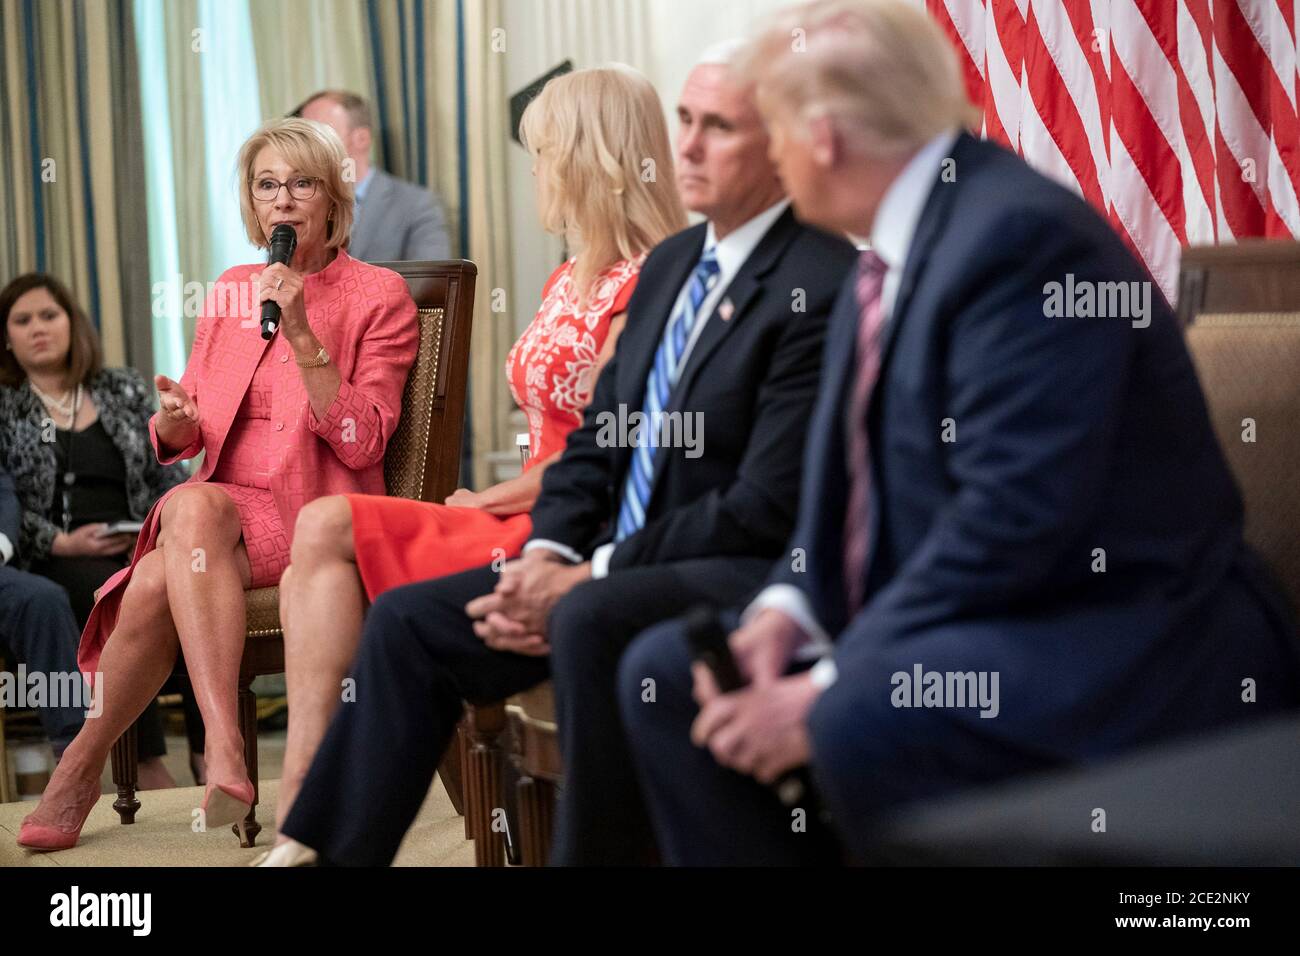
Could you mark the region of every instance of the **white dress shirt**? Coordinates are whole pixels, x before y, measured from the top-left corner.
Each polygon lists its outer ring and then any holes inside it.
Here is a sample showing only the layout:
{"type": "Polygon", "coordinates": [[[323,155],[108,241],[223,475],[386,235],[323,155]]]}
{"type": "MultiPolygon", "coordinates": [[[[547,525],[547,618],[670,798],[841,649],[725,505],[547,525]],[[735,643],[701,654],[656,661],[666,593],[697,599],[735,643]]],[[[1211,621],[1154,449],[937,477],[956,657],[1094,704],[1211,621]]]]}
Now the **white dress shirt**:
{"type": "Polygon", "coordinates": [[[6,534],[0,532],[0,565],[7,565],[14,555],[14,546],[6,534]]]}
{"type": "MultiPolygon", "coordinates": [[[[679,362],[679,368],[684,368],[707,322],[713,321],[714,312],[733,280],[764,237],[789,206],[791,200],[783,199],[718,241],[713,222],[708,223],[702,254],[711,248],[715,250],[719,271],[710,291],[701,304],[696,321],[679,362]]],[[[610,542],[596,549],[591,558],[592,579],[602,578],[608,575],[610,561],[617,544],[610,542]]],[[[535,539],[525,544],[523,552],[542,547],[555,552],[574,563],[581,563],[582,557],[575,550],[561,543],[543,539],[535,539]]],[[[693,267],[675,302],[670,317],[685,306],[694,274],[693,267]]]]}
{"type": "MultiPolygon", "coordinates": [[[[932,190],[939,184],[942,164],[950,154],[958,136],[955,130],[935,137],[917,152],[887,190],[879,206],[872,227],[869,246],[884,262],[886,269],[881,295],[881,305],[886,323],[892,320],[892,311],[918,224],[932,190]]],[[[749,621],[763,608],[776,608],[796,622],[810,639],[795,656],[800,660],[820,659],[811,671],[814,684],[822,688],[830,686],[837,678],[830,638],[818,620],[803,591],[791,584],[775,584],[762,590],[744,611],[741,623],[749,621]]]]}

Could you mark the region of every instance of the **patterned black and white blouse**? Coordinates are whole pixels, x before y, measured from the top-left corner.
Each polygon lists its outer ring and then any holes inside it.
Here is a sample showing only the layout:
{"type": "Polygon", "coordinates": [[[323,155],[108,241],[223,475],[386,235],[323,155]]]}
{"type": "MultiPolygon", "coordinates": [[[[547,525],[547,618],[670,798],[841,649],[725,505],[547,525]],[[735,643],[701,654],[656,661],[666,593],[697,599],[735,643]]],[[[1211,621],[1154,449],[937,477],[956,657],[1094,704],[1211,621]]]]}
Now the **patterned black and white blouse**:
{"type": "MultiPolygon", "coordinates": [[[[11,474],[22,510],[20,539],[13,564],[22,569],[49,555],[53,539],[62,529],[49,520],[58,478],[53,429],[48,412],[26,383],[17,387],[0,386],[0,465],[11,474]]],[[[156,409],[153,390],[134,369],[104,369],[87,384],[105,430],[124,458],[130,518],[143,521],[153,503],[167,490],[187,480],[188,474],[182,465],[160,466],[149,440],[148,423],[156,409]]]]}

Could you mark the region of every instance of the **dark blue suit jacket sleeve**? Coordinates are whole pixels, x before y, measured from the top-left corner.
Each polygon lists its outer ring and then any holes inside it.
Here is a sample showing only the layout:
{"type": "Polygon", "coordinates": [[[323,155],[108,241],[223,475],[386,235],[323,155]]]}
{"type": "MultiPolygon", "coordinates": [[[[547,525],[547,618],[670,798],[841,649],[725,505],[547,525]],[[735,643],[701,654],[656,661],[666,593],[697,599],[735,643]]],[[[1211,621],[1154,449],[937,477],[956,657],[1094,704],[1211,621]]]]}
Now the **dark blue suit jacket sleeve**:
{"type": "MultiPolygon", "coordinates": [[[[624,338],[620,337],[611,356],[598,377],[581,426],[569,434],[563,453],[544,472],[541,491],[531,514],[533,529],[531,538],[557,542],[584,556],[589,553],[592,540],[597,538],[611,511],[611,489],[609,483],[609,454],[598,442],[601,415],[615,413],[617,406],[616,385],[620,355],[624,352],[624,338]]],[[[629,304],[629,312],[637,301],[639,285],[629,304]]]]}
{"type": "Polygon", "coordinates": [[[822,627],[827,625],[822,606],[825,589],[841,586],[839,567],[844,555],[834,548],[842,539],[837,535],[829,548],[819,534],[819,526],[826,521],[838,529],[842,523],[842,496],[847,486],[841,431],[843,427],[843,384],[832,379],[838,356],[855,352],[859,309],[856,298],[856,269],[844,281],[832,306],[825,336],[821,366],[822,381],[809,426],[814,436],[807,441],[802,458],[802,477],[796,524],[785,556],[773,565],[768,585],[786,584],[801,590],[822,627]]]}
{"type": "Polygon", "coordinates": [[[20,506],[16,495],[12,478],[7,471],[0,469],[0,532],[7,536],[16,551],[19,542],[20,532],[20,506]]]}

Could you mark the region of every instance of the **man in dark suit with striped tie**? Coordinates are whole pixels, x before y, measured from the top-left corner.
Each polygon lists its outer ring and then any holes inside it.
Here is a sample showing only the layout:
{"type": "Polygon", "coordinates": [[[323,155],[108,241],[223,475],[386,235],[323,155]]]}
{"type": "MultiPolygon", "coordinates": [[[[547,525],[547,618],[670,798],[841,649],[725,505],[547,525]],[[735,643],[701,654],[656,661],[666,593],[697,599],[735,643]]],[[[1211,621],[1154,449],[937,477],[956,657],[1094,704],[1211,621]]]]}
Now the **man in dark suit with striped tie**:
{"type": "Polygon", "coordinates": [[[818,382],[825,325],[836,290],[856,258],[851,244],[797,223],[767,154],[769,145],[750,89],[736,81],[729,63],[736,44],[711,51],[689,77],[679,104],[678,186],[685,205],[709,220],[664,241],[645,261],[617,350],[597,382],[583,425],[572,433],[562,457],[549,467],[532,514],[533,534],[521,559],[499,570],[488,567],[382,594],[369,612],[355,669],[357,700],[338,709],[284,827],[285,834],[336,864],[389,863],[421,805],[462,712],[462,702],[494,702],[554,676],[565,774],[554,855],[559,863],[629,863],[647,859],[650,837],[619,723],[614,690],[618,659],[627,643],[645,627],[702,603],[724,606],[747,598],[761,583],[792,529],[800,479],[799,455],[818,382]]]}
{"type": "MultiPolygon", "coordinates": [[[[690,653],[685,624],[668,621],[637,638],[621,662],[619,703],[665,862],[704,865],[836,862],[841,853],[810,803],[784,807],[771,785],[806,764],[840,843],[857,860],[870,860],[877,825],[904,803],[1041,770],[1089,763],[1145,743],[1255,719],[1295,706],[1300,692],[1294,621],[1242,538],[1242,510],[1174,314],[1141,265],[1097,211],[1005,150],[967,135],[965,96],[954,53],[931,19],[898,0],[823,0],[779,18],[740,63],[757,84],[782,173],[799,213],[809,221],[870,237],[872,250],[845,285],[829,325],[822,388],[810,427],[798,521],[789,545],[804,561],[779,563],[730,636],[730,646],[751,686],[724,695],[690,653]],[[1124,289],[1128,305],[1104,312],[1059,299],[1065,289],[1124,289]],[[658,688],[653,708],[639,699],[646,679],[658,688]],[[788,47],[792,28],[807,41],[797,56],[788,47]]],[[[1069,824],[1085,834],[1096,819],[1093,804],[1082,804],[1069,824]]]]}

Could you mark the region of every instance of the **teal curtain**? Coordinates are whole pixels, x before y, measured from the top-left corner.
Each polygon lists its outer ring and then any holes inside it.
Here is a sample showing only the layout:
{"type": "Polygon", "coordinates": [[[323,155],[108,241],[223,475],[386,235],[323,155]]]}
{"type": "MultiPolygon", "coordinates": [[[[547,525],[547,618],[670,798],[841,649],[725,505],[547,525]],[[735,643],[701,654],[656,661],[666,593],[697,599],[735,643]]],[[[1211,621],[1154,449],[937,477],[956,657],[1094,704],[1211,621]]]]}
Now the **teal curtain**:
{"type": "Polygon", "coordinates": [[[134,0],[148,181],[149,263],[151,276],[154,365],[157,370],[176,377],[184,368],[193,334],[198,288],[214,281],[227,267],[256,260],[261,254],[247,240],[240,215],[236,163],[239,146],[262,122],[248,0],[134,0]]]}

